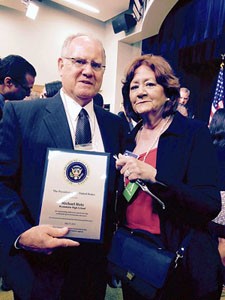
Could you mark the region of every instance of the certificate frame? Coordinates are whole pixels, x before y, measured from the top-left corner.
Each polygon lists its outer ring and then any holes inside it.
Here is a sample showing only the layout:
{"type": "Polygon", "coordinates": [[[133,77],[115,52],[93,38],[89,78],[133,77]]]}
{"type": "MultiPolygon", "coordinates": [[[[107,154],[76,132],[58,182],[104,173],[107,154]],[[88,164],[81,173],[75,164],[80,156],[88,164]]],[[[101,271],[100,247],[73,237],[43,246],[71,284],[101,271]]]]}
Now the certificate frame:
{"type": "Polygon", "coordinates": [[[70,231],[63,237],[74,239],[78,241],[101,243],[103,242],[106,212],[109,171],[110,157],[110,153],[102,152],[87,151],[53,148],[48,148],[47,151],[42,186],[40,215],[39,220],[39,225],[43,224],[47,224],[57,228],[68,227],[70,231]]]}

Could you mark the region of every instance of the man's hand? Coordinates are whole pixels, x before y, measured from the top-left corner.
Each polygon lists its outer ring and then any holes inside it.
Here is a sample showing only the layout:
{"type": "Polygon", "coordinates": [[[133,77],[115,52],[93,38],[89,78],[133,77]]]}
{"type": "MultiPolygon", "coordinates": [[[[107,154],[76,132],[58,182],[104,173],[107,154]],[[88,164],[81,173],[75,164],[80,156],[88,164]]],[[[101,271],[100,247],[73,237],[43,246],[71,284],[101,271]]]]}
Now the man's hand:
{"type": "Polygon", "coordinates": [[[55,228],[49,225],[40,225],[31,228],[23,233],[21,235],[17,243],[19,247],[25,250],[31,251],[48,254],[51,254],[55,248],[64,247],[71,247],[77,246],[81,245],[77,242],[67,238],[61,238],[64,236],[68,233],[69,229],[67,227],[61,228],[55,228]]]}

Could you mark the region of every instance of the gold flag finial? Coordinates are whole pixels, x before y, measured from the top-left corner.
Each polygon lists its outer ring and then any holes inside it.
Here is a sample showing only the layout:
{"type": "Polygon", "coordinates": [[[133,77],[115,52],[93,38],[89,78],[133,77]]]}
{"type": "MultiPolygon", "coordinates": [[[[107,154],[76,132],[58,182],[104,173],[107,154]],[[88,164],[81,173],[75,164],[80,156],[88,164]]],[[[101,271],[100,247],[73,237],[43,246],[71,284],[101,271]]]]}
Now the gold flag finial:
{"type": "Polygon", "coordinates": [[[221,54],[222,61],[220,65],[220,69],[221,67],[223,70],[224,65],[224,62],[225,54],[221,54]]]}

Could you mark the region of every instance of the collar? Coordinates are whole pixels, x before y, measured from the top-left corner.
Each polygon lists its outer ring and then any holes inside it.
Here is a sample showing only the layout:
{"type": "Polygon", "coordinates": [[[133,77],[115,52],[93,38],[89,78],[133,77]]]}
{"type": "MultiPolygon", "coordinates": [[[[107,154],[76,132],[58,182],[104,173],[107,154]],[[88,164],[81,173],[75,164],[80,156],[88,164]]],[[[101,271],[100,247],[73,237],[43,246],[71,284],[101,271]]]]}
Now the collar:
{"type": "Polygon", "coordinates": [[[72,98],[66,94],[65,94],[63,90],[61,88],[60,93],[64,105],[68,110],[68,111],[71,115],[72,113],[73,119],[77,120],[78,118],[78,116],[82,108],[84,108],[88,113],[90,119],[93,124],[94,120],[95,115],[94,113],[93,98],[86,106],[82,107],[72,98]]]}
{"type": "MultiPolygon", "coordinates": [[[[167,129],[162,135],[164,136],[173,135],[178,136],[183,135],[186,129],[189,125],[190,119],[186,117],[185,117],[178,112],[175,112],[174,115],[173,119],[170,125],[167,129]]],[[[127,139],[128,145],[131,145],[131,147],[134,147],[135,142],[135,138],[139,130],[143,125],[143,121],[141,120],[140,120],[132,131],[128,134],[128,138],[127,139]]]]}
{"type": "Polygon", "coordinates": [[[189,121],[188,118],[183,116],[183,115],[176,111],[174,114],[173,120],[168,128],[165,132],[165,134],[175,135],[180,136],[178,135],[183,135],[183,134],[185,130],[188,125],[189,121]]]}

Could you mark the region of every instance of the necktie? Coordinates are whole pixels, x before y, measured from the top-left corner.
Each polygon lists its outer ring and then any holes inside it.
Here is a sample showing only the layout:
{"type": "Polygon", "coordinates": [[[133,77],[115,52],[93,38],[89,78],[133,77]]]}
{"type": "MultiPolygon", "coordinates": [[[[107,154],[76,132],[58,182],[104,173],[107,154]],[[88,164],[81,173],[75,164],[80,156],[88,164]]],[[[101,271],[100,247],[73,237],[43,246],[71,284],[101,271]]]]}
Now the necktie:
{"type": "Polygon", "coordinates": [[[82,108],[78,116],[77,127],[76,126],[75,140],[75,144],[78,145],[91,143],[91,133],[90,124],[87,111],[86,110],[82,108]]]}

